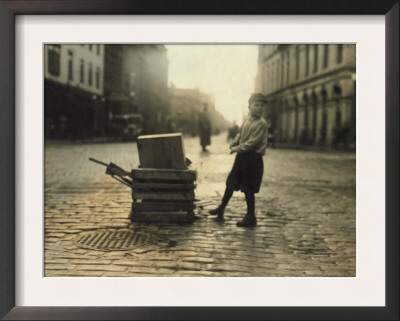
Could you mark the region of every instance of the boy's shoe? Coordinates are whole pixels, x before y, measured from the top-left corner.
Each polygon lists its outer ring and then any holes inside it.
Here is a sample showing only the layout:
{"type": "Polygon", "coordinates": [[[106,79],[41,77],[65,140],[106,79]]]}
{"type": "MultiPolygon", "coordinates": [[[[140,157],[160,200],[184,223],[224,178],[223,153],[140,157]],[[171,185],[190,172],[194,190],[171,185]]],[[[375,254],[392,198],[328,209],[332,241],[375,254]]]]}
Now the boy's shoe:
{"type": "Polygon", "coordinates": [[[216,221],[221,222],[225,221],[224,220],[223,216],[224,214],[224,208],[220,206],[217,208],[209,211],[209,214],[214,215],[218,215],[216,219],[216,221]]]}
{"type": "Polygon", "coordinates": [[[246,215],[244,219],[241,221],[237,222],[237,227],[251,227],[256,226],[257,222],[256,217],[254,216],[246,215]]]}
{"type": "Polygon", "coordinates": [[[223,216],[224,212],[224,208],[223,208],[220,206],[215,209],[209,211],[209,214],[214,215],[223,216]]]}

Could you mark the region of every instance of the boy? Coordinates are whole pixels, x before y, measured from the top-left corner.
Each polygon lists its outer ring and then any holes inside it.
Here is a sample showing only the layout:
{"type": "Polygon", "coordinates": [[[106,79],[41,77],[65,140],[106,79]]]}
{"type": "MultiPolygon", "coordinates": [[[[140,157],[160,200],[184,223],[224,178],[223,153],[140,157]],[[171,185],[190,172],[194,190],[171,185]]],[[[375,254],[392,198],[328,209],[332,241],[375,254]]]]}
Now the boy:
{"type": "Polygon", "coordinates": [[[238,227],[256,226],[255,207],[255,198],[254,194],[259,192],[263,174],[263,157],[267,144],[268,130],[266,120],[262,117],[267,102],[264,96],[260,93],[251,95],[249,102],[249,107],[250,115],[244,122],[238,134],[230,146],[230,153],[237,153],[233,167],[226,181],[226,189],[220,205],[216,209],[208,211],[212,215],[218,215],[216,220],[222,221],[225,208],[234,192],[240,190],[245,193],[247,208],[247,213],[242,221],[237,222],[238,227]]]}

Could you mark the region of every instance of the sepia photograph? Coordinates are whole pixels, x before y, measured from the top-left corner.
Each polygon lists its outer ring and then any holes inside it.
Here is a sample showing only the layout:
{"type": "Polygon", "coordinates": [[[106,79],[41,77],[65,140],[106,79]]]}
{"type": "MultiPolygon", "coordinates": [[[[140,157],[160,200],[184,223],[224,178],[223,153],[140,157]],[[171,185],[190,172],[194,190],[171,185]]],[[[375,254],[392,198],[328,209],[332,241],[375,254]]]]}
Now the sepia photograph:
{"type": "Polygon", "coordinates": [[[356,277],[356,45],[348,43],[212,44],[47,43],[43,45],[44,123],[44,277],[356,277]]]}

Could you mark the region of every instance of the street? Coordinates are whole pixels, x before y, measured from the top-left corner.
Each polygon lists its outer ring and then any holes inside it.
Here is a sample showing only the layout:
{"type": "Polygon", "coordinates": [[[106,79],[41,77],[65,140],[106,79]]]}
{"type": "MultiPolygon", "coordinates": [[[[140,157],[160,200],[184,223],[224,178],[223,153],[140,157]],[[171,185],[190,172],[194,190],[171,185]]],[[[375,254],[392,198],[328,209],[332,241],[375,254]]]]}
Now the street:
{"type": "Polygon", "coordinates": [[[253,228],[240,228],[235,225],[246,214],[246,204],[243,193],[235,192],[226,210],[224,222],[218,222],[207,212],[218,205],[225,188],[225,180],[232,166],[235,155],[229,155],[229,146],[225,133],[218,136],[212,136],[208,153],[201,150],[198,137],[184,137],[185,156],[193,162],[189,168],[198,172],[195,194],[198,201],[195,212],[196,220],[191,224],[165,223],[141,223],[131,222],[129,217],[132,200],[130,189],[105,174],[105,167],[89,161],[89,156],[107,163],[112,162],[128,170],[138,167],[139,162],[136,143],[89,143],[81,144],[45,142],[45,228],[45,277],[101,277],[208,277],[356,277],[356,153],[332,151],[309,151],[290,149],[268,148],[264,157],[264,175],[260,193],[256,194],[256,213],[258,224],[253,228]],[[99,249],[88,241],[105,239],[111,235],[123,238],[124,244],[110,240],[107,248],[99,249]]]}

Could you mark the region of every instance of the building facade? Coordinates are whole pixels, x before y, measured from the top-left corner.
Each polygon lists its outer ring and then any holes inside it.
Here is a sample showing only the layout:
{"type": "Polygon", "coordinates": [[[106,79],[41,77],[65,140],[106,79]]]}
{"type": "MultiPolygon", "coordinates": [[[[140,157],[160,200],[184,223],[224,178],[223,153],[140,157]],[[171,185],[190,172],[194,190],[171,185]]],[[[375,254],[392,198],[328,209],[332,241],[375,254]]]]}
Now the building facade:
{"type": "Polygon", "coordinates": [[[45,44],[44,49],[44,107],[45,137],[62,139],[67,138],[77,139],[94,137],[101,135],[104,127],[105,118],[104,105],[105,101],[104,92],[104,45],[98,44],[45,44]]]}
{"type": "Polygon", "coordinates": [[[205,105],[207,105],[207,108],[211,125],[212,133],[217,134],[227,129],[229,124],[224,118],[222,114],[215,109],[215,99],[213,95],[202,92],[197,88],[191,89],[187,89],[177,88],[172,84],[170,88],[170,99],[171,105],[170,120],[173,124],[171,130],[194,136],[198,135],[198,122],[199,116],[205,105]]]}
{"type": "Polygon", "coordinates": [[[255,82],[255,91],[264,93],[269,101],[266,112],[266,116],[270,125],[270,129],[273,133],[277,142],[292,144],[329,146],[342,147],[340,146],[355,147],[355,130],[356,104],[355,97],[356,49],[354,44],[291,44],[289,45],[259,45],[258,71],[255,82]]]}
{"type": "Polygon", "coordinates": [[[142,117],[143,134],[150,134],[165,132],[165,120],[169,111],[168,90],[168,63],[166,53],[166,49],[164,45],[147,45],[131,44],[117,45],[111,44],[105,46],[105,78],[104,89],[106,100],[106,107],[110,120],[117,115],[130,114],[140,114],[142,117]]]}

